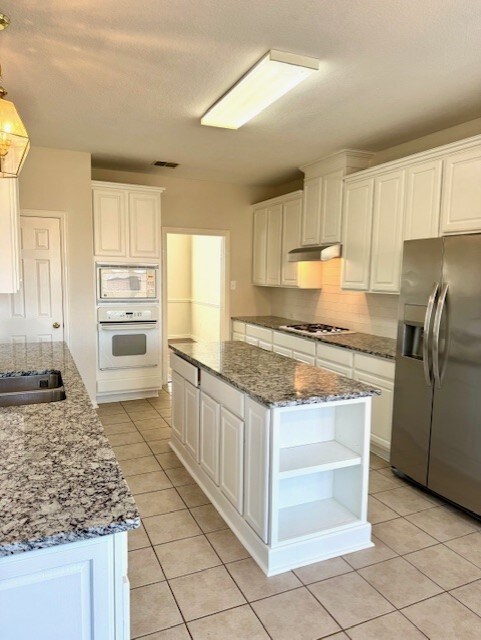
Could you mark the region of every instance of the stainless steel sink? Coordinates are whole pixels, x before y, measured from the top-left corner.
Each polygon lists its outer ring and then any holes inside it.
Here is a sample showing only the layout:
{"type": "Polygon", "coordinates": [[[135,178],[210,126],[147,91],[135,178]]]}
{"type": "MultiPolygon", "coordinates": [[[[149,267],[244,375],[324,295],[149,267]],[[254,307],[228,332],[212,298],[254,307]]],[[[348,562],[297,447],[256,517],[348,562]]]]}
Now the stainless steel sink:
{"type": "Polygon", "coordinates": [[[30,404],[54,402],[65,400],[66,396],[60,371],[54,370],[43,372],[33,372],[20,375],[9,375],[0,377],[0,407],[25,405],[30,404]]]}

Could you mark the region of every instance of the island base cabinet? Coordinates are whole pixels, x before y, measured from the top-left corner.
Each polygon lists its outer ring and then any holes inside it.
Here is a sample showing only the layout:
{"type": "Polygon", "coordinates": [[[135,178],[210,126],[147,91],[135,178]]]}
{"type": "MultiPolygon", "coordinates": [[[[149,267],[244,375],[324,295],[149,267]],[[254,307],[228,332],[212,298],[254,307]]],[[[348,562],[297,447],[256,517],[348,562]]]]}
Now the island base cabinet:
{"type": "Polygon", "coordinates": [[[221,406],[220,421],[220,489],[242,516],[243,510],[244,450],[244,421],[233,414],[221,406]]]}
{"type": "Polygon", "coordinates": [[[185,442],[184,411],[184,395],[185,383],[184,378],[175,371],[172,371],[172,430],[180,441],[185,442]]]}
{"type": "Polygon", "coordinates": [[[244,490],[245,494],[244,517],[248,523],[264,542],[268,542],[269,477],[269,459],[270,455],[269,444],[270,412],[263,406],[248,398],[246,402],[245,439],[245,481],[244,490]]]}
{"type": "Polygon", "coordinates": [[[76,542],[63,544],[44,549],[35,550],[0,558],[0,637],[9,640],[127,640],[130,636],[129,611],[129,584],[127,576],[127,532],[76,542]]]}
{"type": "Polygon", "coordinates": [[[201,467],[210,478],[218,485],[219,483],[219,450],[220,428],[220,404],[204,393],[200,392],[200,463],[201,467]]]}

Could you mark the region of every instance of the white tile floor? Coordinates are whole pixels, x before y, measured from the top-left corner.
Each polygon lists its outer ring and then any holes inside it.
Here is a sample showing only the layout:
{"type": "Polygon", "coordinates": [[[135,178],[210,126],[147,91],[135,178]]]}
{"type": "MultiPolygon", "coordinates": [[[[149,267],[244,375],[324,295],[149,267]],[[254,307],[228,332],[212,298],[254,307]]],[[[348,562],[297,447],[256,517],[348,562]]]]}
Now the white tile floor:
{"type": "Polygon", "coordinates": [[[387,463],[374,455],[371,460],[369,516],[373,524],[374,548],[319,563],[271,578],[265,577],[169,448],[170,395],[164,391],[158,399],[103,405],[98,412],[140,509],[143,527],[129,534],[129,570],[131,585],[131,637],[149,640],[318,640],[322,638],[361,640],[481,640],[481,523],[410,486],[392,474],[387,463]]]}

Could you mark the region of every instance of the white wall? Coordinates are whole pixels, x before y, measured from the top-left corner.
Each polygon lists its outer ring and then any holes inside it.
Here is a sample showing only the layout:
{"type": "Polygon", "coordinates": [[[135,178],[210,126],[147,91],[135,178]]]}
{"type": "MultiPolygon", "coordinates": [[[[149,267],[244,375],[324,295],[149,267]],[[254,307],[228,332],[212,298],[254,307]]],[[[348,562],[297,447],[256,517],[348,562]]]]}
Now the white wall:
{"type": "Polygon", "coordinates": [[[181,338],[192,337],[192,315],[191,311],[192,289],[192,237],[187,234],[167,234],[167,280],[168,310],[167,326],[169,338],[181,338]]]}
{"type": "Polygon", "coordinates": [[[223,238],[216,236],[203,236],[197,235],[192,237],[192,338],[197,341],[218,341],[220,337],[222,293],[222,250],[223,238]]]}

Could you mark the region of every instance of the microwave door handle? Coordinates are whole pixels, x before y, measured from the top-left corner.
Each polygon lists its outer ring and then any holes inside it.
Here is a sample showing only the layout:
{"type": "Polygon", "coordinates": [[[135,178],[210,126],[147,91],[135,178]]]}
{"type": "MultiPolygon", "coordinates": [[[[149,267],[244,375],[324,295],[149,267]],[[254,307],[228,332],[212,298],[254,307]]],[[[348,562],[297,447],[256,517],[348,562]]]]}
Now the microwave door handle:
{"type": "Polygon", "coordinates": [[[149,324],[145,323],[134,323],[126,325],[125,323],[121,323],[117,324],[113,323],[105,324],[100,323],[99,327],[101,331],[109,331],[113,332],[126,331],[150,330],[157,329],[157,322],[155,321],[149,324]]]}
{"type": "Polygon", "coordinates": [[[429,343],[431,322],[436,298],[439,288],[439,283],[436,282],[429,298],[424,321],[423,334],[423,363],[424,375],[427,386],[432,386],[431,369],[429,354],[429,343]]]}

